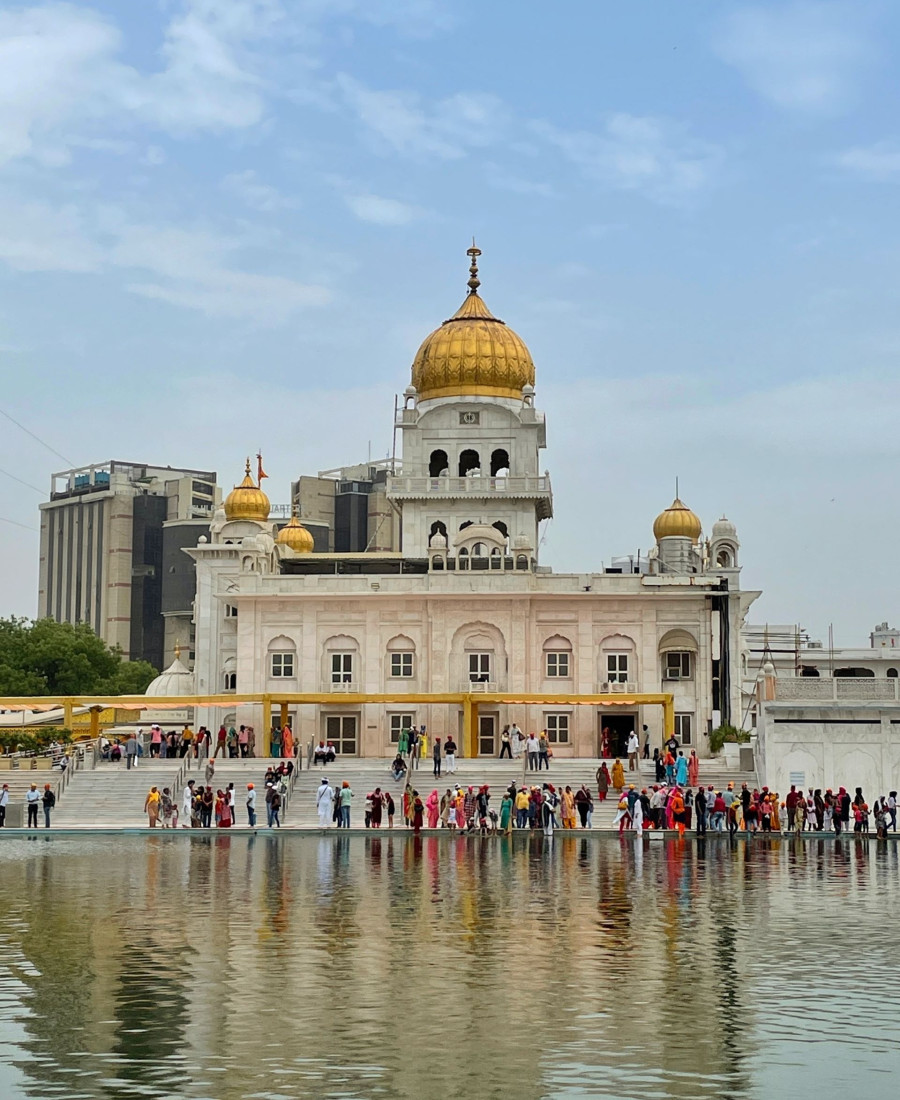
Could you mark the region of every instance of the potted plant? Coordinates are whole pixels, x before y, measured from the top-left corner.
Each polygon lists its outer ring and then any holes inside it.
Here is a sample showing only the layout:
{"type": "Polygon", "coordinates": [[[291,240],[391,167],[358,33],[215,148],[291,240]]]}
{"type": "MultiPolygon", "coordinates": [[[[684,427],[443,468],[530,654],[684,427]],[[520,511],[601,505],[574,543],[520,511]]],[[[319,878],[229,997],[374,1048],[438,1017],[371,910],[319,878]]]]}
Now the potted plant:
{"type": "Polygon", "coordinates": [[[710,751],[714,755],[722,754],[728,767],[738,768],[740,761],[740,745],[750,742],[750,734],[726,723],[721,725],[712,731],[709,736],[710,751]]]}

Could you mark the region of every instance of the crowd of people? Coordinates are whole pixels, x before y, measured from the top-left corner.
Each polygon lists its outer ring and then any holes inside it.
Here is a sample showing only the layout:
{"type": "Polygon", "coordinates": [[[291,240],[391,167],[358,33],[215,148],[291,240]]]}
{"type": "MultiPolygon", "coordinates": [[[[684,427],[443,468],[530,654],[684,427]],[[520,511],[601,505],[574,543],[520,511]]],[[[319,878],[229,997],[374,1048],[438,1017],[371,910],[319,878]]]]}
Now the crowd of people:
{"type": "MultiPolygon", "coordinates": [[[[210,757],[205,764],[204,782],[189,778],[183,789],[180,807],[169,787],[152,786],[145,799],[143,812],[147,814],[149,827],[178,828],[229,828],[238,823],[238,794],[233,781],[221,787],[215,785],[215,759],[210,757]]],[[[277,766],[271,765],[266,770],[262,785],[267,827],[281,827],[280,816],[295,768],[293,760],[282,760],[277,766]]],[[[257,791],[255,783],[251,782],[246,785],[244,799],[248,827],[255,827],[257,823],[257,791]]]]}

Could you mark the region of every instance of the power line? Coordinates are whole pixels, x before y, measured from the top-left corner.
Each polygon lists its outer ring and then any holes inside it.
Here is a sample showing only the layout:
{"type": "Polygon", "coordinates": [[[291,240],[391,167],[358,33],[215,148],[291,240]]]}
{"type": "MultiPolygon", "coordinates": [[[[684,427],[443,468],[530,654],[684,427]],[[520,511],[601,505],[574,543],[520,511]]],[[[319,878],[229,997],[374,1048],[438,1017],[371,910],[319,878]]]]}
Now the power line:
{"type": "Polygon", "coordinates": [[[76,465],[71,460],[47,443],[42,439],[19,422],[4,410],[0,408],[0,413],[7,419],[32,438],[65,462],[70,466],[76,465]]]}
{"type": "Polygon", "coordinates": [[[17,521],[11,520],[4,517],[0,517],[0,522],[8,523],[30,531],[37,531],[38,529],[28,525],[23,524],[17,521]]]}
{"type": "Polygon", "coordinates": [[[28,482],[23,480],[17,476],[4,469],[0,468],[0,474],[1,474],[15,481],[24,486],[32,489],[41,495],[44,496],[44,491],[28,482]]]}

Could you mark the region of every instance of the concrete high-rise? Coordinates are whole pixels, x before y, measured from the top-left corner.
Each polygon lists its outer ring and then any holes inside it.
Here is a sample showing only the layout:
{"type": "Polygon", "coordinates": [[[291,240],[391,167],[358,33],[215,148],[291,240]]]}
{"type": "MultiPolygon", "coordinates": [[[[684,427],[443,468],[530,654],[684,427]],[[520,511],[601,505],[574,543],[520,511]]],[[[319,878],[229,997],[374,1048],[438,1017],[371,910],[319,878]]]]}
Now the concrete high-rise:
{"type": "Polygon", "coordinates": [[[39,615],[63,622],[87,622],[106,643],[120,646],[127,659],[146,660],[160,669],[175,643],[192,644],[192,610],[195,588],[193,563],[180,549],[194,544],[207,530],[219,497],[215,473],[112,460],[52,475],[50,499],[41,505],[39,615]]]}

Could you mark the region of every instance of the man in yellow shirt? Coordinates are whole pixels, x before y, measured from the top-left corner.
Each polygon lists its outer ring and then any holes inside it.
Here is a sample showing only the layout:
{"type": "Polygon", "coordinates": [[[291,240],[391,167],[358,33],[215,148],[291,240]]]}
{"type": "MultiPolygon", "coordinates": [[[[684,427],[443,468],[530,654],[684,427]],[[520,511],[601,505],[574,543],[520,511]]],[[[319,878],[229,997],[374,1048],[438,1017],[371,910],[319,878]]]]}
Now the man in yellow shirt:
{"type": "Polygon", "coordinates": [[[516,795],[515,805],[516,811],[516,828],[523,829],[527,827],[528,823],[528,813],[530,802],[530,796],[527,788],[523,786],[516,795]]]}

